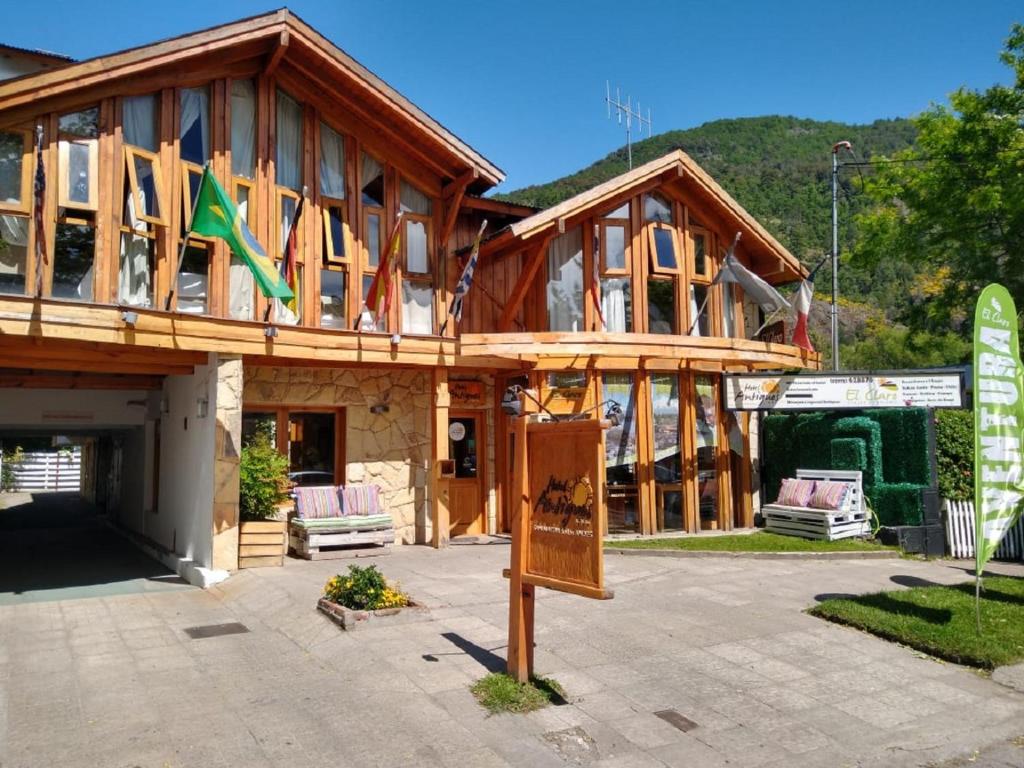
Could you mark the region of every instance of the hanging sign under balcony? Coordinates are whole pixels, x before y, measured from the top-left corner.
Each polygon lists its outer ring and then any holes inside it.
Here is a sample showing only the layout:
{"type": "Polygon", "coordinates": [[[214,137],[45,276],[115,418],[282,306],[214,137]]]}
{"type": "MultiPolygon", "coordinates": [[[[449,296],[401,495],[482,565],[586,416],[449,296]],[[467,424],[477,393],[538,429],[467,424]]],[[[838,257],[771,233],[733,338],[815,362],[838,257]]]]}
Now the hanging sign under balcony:
{"type": "Polygon", "coordinates": [[[964,377],[961,371],[938,371],[917,371],[822,374],[773,375],[769,374],[725,374],[725,407],[735,411],[790,411],[909,407],[964,408],[964,377]]]}

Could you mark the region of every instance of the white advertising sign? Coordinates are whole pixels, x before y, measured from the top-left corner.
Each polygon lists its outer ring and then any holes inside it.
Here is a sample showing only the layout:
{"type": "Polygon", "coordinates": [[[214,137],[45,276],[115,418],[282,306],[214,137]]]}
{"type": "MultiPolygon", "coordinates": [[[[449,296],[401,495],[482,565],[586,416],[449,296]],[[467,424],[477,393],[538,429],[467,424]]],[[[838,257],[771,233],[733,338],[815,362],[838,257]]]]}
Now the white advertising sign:
{"type": "Polygon", "coordinates": [[[842,374],[767,375],[751,374],[726,374],[725,379],[726,407],[731,410],[745,411],[760,410],[772,411],[823,410],[904,407],[962,408],[964,404],[961,372],[949,372],[842,374]]]}

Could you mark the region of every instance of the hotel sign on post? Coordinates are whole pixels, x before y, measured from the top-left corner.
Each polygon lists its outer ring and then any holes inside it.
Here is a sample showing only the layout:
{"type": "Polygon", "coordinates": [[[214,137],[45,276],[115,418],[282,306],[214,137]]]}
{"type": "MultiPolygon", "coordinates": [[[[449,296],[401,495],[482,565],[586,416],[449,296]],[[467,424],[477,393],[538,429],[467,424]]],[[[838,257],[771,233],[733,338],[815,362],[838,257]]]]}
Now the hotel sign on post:
{"type": "Polygon", "coordinates": [[[542,422],[531,421],[529,403],[523,400],[523,414],[513,421],[515,453],[511,519],[512,545],[508,575],[510,582],[508,673],[520,682],[526,682],[533,672],[534,590],[539,586],[597,599],[610,599],[614,594],[603,586],[603,540],[606,512],[603,496],[604,466],[604,433],[608,423],[595,419],[542,422]]]}
{"type": "Polygon", "coordinates": [[[922,371],[918,372],[779,375],[759,374],[728,374],[724,376],[726,408],[737,411],[780,411],[825,410],[901,407],[964,408],[963,375],[960,371],[922,371]]]}

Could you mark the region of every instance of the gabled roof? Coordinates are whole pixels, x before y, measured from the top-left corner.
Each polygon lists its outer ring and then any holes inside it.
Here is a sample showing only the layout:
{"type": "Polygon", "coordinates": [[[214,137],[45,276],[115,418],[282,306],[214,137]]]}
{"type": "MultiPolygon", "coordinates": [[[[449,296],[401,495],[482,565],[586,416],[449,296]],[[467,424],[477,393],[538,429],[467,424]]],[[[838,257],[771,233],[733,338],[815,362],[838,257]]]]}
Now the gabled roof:
{"type": "Polygon", "coordinates": [[[633,191],[656,182],[675,182],[707,201],[707,206],[727,223],[743,233],[743,246],[749,252],[754,251],[781,262],[785,268],[776,277],[775,282],[798,279],[808,274],[801,262],[780,243],[687,154],[681,150],[676,150],[576,195],[558,204],[512,224],[492,236],[482,249],[484,253],[502,251],[517,241],[521,242],[543,233],[563,231],[568,221],[605,213],[607,207],[629,195],[633,191]]]}
{"type": "Polygon", "coordinates": [[[60,65],[75,61],[74,57],[43,50],[25,48],[4,43],[0,43],[0,55],[12,54],[51,64],[60,65]]]}
{"type": "Polygon", "coordinates": [[[31,107],[45,109],[44,101],[123,78],[137,79],[158,68],[190,58],[214,54],[245,45],[265,45],[265,55],[273,56],[275,50],[292,46],[318,58],[318,62],[333,76],[340,76],[377,110],[396,124],[417,133],[425,139],[424,152],[451,168],[453,178],[468,172],[476,187],[488,188],[505,179],[502,170],[286,8],[181,36],[0,82],[0,118],[11,109],[27,113],[31,107]]]}

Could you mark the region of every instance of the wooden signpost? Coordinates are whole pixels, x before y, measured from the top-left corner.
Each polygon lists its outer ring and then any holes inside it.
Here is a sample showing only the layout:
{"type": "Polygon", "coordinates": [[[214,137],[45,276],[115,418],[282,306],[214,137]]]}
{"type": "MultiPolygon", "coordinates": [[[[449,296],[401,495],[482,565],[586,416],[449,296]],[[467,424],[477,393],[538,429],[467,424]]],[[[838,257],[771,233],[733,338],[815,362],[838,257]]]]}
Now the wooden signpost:
{"type": "Polygon", "coordinates": [[[531,420],[532,402],[522,397],[522,415],[513,420],[515,447],[513,485],[516,500],[511,511],[510,613],[509,618],[508,674],[520,682],[527,682],[533,673],[535,587],[539,586],[597,599],[610,599],[614,594],[603,585],[603,538],[606,510],[603,497],[604,483],[604,431],[609,424],[597,419],[539,422],[531,420]]]}

